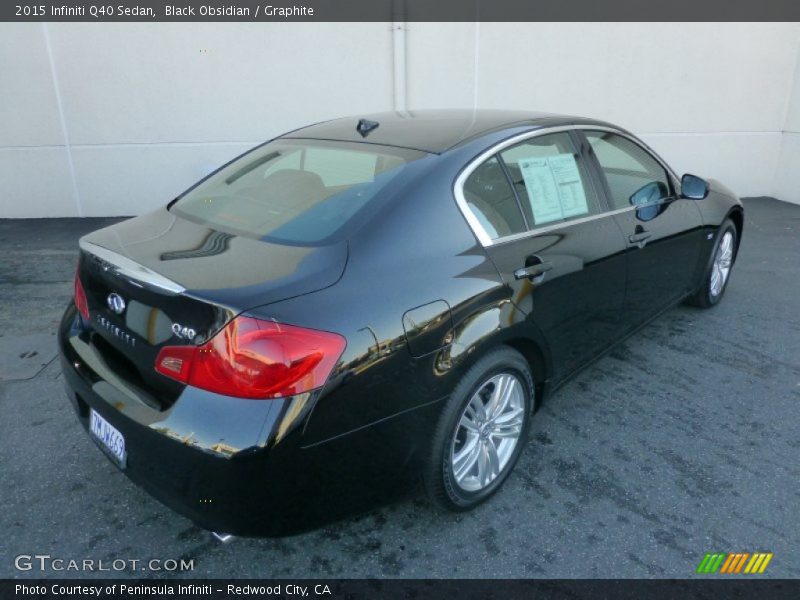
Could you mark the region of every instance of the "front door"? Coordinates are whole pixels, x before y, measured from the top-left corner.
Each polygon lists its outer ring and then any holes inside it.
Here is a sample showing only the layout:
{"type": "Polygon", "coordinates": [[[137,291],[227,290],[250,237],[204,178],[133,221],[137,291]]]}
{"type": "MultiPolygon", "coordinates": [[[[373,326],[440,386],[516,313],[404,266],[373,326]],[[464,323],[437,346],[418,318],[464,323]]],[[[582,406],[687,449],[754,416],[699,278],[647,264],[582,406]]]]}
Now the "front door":
{"type": "Polygon", "coordinates": [[[702,218],[695,201],[678,197],[678,184],[663,165],[643,147],[627,137],[607,131],[584,131],[585,136],[588,141],[611,205],[626,241],[628,261],[628,279],[624,318],[626,329],[633,329],[692,291],[693,280],[702,238],[702,218]]]}

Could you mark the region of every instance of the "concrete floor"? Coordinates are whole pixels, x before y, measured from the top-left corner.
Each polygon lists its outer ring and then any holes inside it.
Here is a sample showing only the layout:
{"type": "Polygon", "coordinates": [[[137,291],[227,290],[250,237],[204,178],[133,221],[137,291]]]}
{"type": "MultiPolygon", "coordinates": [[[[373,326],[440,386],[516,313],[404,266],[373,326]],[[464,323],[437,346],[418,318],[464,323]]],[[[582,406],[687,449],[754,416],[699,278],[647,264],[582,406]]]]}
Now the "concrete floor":
{"type": "MultiPolygon", "coordinates": [[[[74,575],[81,574],[14,570],[13,556],[38,553],[68,559],[195,558],[195,577],[691,577],[705,552],[775,552],[766,576],[800,577],[800,207],[768,199],[746,200],[746,226],[739,259],[723,303],[709,311],[677,306],[555,393],[533,422],[530,442],[503,492],[471,514],[440,514],[421,500],[407,500],[314,532],[285,539],[239,540],[224,546],[135,487],[104,457],[79,426],[63,393],[53,334],[70,294],[78,237],[109,220],[0,221],[0,501],[0,577],[74,575]]],[[[148,572],[124,572],[116,575],[151,576],[148,572]]]]}

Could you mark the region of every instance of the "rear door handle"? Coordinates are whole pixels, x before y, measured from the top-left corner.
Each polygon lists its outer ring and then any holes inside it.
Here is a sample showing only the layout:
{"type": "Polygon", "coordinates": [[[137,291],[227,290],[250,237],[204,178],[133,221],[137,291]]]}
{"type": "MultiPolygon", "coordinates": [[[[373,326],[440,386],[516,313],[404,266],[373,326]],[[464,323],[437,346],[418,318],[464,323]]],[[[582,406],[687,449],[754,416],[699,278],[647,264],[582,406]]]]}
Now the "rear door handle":
{"type": "Polygon", "coordinates": [[[529,279],[542,275],[553,268],[552,264],[548,262],[541,263],[537,263],[524,268],[520,268],[514,271],[514,276],[516,280],[529,279]]]}
{"type": "Polygon", "coordinates": [[[651,238],[651,233],[647,231],[641,231],[634,234],[630,235],[628,239],[630,243],[643,247],[647,239],[651,238]]]}

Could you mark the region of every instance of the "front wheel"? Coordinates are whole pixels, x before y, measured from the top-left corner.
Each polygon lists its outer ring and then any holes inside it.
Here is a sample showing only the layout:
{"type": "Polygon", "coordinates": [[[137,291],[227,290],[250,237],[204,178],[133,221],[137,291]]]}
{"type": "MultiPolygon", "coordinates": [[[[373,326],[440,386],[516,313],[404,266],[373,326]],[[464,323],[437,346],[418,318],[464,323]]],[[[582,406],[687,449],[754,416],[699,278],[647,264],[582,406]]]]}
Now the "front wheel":
{"type": "Polygon", "coordinates": [[[510,348],[498,348],[482,358],[462,377],[444,408],[438,422],[424,474],[425,488],[432,501],[447,509],[457,511],[467,510],[486,500],[499,489],[517,462],[525,442],[532,412],[533,382],[527,362],[519,353],[510,348]]]}
{"type": "Polygon", "coordinates": [[[721,300],[727,285],[735,260],[738,243],[737,229],[731,220],[726,219],[719,228],[712,261],[708,268],[704,277],[703,283],[696,293],[688,299],[688,303],[698,307],[707,308],[715,305],[721,300]]]}

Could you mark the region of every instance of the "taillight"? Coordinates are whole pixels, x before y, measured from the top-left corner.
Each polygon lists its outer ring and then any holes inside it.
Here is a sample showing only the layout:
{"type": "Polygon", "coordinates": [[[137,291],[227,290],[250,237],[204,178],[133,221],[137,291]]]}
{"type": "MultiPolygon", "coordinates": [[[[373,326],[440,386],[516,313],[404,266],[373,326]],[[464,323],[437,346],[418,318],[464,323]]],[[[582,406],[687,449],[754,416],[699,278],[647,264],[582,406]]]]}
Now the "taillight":
{"type": "Polygon", "coordinates": [[[76,269],[74,280],[74,302],[79,313],[87,320],[89,320],[89,314],[87,298],[79,276],[79,270],[76,269]]]}
{"type": "Polygon", "coordinates": [[[202,346],[167,346],[161,349],[156,360],[155,370],[163,375],[202,389],[234,397],[258,399],[287,397],[312,390],[323,385],[345,348],[345,339],[337,334],[267,321],[239,315],[202,346]]]}

